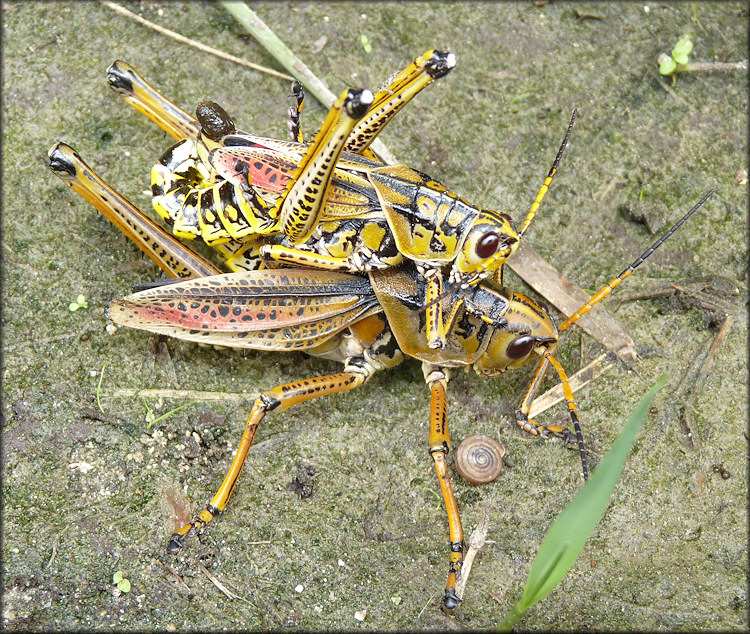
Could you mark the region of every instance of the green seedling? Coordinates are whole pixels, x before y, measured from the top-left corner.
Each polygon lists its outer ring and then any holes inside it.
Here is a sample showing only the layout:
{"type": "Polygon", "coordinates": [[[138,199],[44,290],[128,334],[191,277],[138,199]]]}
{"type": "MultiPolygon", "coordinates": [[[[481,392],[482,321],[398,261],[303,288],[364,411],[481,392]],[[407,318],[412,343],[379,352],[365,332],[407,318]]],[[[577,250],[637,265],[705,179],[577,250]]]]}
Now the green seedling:
{"type": "Polygon", "coordinates": [[[677,64],[686,65],[689,60],[689,56],[692,52],[694,47],[689,35],[684,35],[676,44],[672,51],[672,57],[677,64]]]}
{"type": "Polygon", "coordinates": [[[526,92],[518,94],[511,99],[510,104],[511,105],[517,102],[525,99],[531,95],[531,92],[526,92]]]}
{"type": "Polygon", "coordinates": [[[659,71],[662,76],[671,76],[678,70],[678,66],[686,66],[689,61],[689,56],[693,49],[693,44],[689,35],[685,35],[677,42],[672,51],[671,56],[661,55],[659,61],[659,71]]]}
{"type": "Polygon", "coordinates": [[[144,398],[143,402],[147,410],[148,429],[150,429],[154,424],[179,411],[199,401],[197,400],[192,400],[161,415],[161,416],[154,418],[153,409],[149,405],[144,398]]]}
{"type": "Polygon", "coordinates": [[[361,34],[360,39],[360,41],[364,50],[369,55],[372,51],[372,47],[367,36],[365,34],[361,34]]]}
{"type": "Polygon", "coordinates": [[[129,580],[126,578],[124,578],[122,571],[117,571],[113,576],[113,582],[118,589],[123,593],[127,593],[130,591],[131,587],[129,580]]]}
{"type": "Polygon", "coordinates": [[[689,35],[685,35],[677,42],[670,55],[662,52],[657,58],[660,74],[664,76],[672,76],[674,84],[676,73],[693,72],[729,71],[738,70],[747,71],[748,67],[748,63],[747,59],[737,62],[690,62],[689,57],[693,50],[693,45],[689,35]]]}
{"type": "Polygon", "coordinates": [[[68,308],[70,312],[74,312],[81,308],[87,308],[88,306],[85,296],[83,294],[79,294],[76,299],[76,301],[70,303],[68,308]]]}

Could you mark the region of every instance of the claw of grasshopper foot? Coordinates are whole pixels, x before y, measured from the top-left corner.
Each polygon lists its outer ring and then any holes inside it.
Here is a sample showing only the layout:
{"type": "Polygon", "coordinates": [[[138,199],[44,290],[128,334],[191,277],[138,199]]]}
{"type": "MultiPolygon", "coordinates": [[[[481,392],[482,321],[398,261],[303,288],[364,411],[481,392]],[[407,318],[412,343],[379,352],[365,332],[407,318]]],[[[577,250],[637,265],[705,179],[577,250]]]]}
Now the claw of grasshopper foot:
{"type": "Polygon", "coordinates": [[[181,550],[183,546],[182,541],[183,536],[178,533],[176,533],[171,536],[167,546],[167,551],[171,554],[177,554],[181,550]]]}

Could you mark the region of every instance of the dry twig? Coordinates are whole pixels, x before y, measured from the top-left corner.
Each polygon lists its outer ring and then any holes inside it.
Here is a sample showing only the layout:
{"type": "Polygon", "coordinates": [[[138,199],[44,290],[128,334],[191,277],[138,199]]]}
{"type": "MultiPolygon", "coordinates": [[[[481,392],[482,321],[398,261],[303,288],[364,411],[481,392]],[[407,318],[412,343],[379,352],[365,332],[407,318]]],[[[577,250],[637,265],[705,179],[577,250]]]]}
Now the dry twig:
{"type": "Polygon", "coordinates": [[[116,389],[111,392],[102,392],[101,398],[122,398],[137,397],[160,398],[184,398],[201,401],[238,401],[253,398],[251,395],[240,393],[217,392],[209,391],[179,390],[172,389],[116,389]]]}
{"type": "Polygon", "coordinates": [[[253,63],[243,58],[239,58],[191,39],[151,22],[115,3],[107,0],[100,0],[101,3],[116,12],[140,23],[149,28],[178,41],[215,56],[255,70],[261,72],[282,78],[292,82],[294,78],[286,74],[253,63]]]}
{"type": "Polygon", "coordinates": [[[698,395],[703,386],[709,371],[718,353],[719,348],[733,322],[732,316],[727,316],[719,329],[710,346],[707,355],[702,363],[697,376],[686,401],[683,420],[691,442],[692,448],[696,450],[700,449],[700,441],[694,430],[692,415],[694,411],[698,395]]]}
{"type": "Polygon", "coordinates": [[[473,563],[474,559],[485,543],[489,528],[489,519],[491,508],[491,503],[488,498],[485,503],[480,521],[470,537],[467,551],[465,555],[461,571],[461,575],[456,584],[456,593],[460,600],[463,597],[473,563]]]}

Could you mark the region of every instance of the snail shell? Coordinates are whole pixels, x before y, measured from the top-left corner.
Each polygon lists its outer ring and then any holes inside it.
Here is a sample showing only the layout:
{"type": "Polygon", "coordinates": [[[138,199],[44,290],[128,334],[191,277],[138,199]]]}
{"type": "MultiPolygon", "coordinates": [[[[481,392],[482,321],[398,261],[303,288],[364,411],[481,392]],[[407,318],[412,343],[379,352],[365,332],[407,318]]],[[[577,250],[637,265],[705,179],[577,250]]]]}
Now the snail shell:
{"type": "Polygon", "coordinates": [[[464,479],[473,484],[484,484],[494,481],[501,473],[503,464],[502,460],[506,452],[505,448],[496,440],[486,435],[478,434],[465,438],[456,451],[456,465],[459,475],[464,479]]]}

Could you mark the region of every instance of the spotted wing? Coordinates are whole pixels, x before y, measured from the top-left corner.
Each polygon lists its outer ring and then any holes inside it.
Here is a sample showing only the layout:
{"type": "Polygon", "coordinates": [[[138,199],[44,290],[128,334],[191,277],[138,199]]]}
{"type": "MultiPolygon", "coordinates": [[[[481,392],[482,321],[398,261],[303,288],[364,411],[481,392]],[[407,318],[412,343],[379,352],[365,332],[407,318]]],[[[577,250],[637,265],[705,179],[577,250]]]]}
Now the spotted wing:
{"type": "Polygon", "coordinates": [[[233,347],[279,350],[308,349],[320,344],[366,316],[381,310],[368,279],[341,273],[301,269],[272,269],[219,275],[188,280],[178,280],[134,293],[110,304],[108,315],[115,323],[188,340],[233,347]]]}

